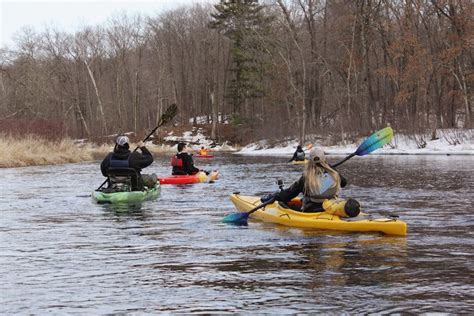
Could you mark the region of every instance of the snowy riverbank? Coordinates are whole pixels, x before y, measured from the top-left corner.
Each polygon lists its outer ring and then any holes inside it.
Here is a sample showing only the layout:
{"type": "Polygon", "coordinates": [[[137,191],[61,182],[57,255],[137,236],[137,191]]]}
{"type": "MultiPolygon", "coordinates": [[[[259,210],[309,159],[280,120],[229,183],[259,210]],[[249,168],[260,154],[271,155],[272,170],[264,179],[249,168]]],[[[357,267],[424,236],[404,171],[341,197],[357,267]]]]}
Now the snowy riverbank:
{"type": "MultiPolygon", "coordinates": [[[[474,130],[456,131],[440,131],[438,140],[429,140],[425,137],[417,137],[395,134],[394,138],[391,143],[380,149],[375,151],[370,155],[474,155],[474,143],[473,138],[474,134],[474,130]],[[425,144],[424,148],[419,148],[420,139],[423,139],[425,144]],[[458,142],[461,143],[453,145],[458,142]]],[[[268,141],[262,140],[263,141],[247,145],[236,153],[246,155],[263,155],[286,156],[291,156],[295,150],[298,144],[297,140],[292,140],[273,145],[269,145],[268,141]]],[[[345,155],[353,153],[365,138],[361,138],[357,143],[335,145],[329,146],[322,144],[321,140],[311,141],[307,141],[305,145],[312,143],[314,147],[321,147],[329,155],[345,155]]]]}

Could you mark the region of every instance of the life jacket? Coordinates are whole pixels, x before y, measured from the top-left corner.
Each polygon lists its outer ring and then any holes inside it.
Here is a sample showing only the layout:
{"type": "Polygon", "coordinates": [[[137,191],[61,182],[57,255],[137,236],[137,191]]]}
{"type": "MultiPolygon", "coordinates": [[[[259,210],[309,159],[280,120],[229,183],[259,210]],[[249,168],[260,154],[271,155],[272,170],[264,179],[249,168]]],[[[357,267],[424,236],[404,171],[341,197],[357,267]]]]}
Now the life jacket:
{"type": "MultiPolygon", "coordinates": [[[[118,192],[121,191],[140,190],[140,179],[138,179],[134,176],[129,175],[109,174],[109,187],[118,192]]],[[[113,169],[131,169],[130,162],[131,154],[129,153],[125,159],[115,159],[111,158],[115,155],[110,155],[109,160],[109,165],[108,170],[113,169]]]]}
{"type": "Polygon", "coordinates": [[[208,151],[205,149],[200,149],[199,151],[199,155],[206,156],[208,155],[208,151]]]}
{"type": "Polygon", "coordinates": [[[110,155],[109,160],[109,168],[130,168],[130,159],[131,155],[129,154],[126,160],[113,159],[112,157],[115,155],[110,155]]]}
{"type": "Polygon", "coordinates": [[[334,180],[331,176],[331,175],[325,172],[322,177],[321,182],[320,191],[318,195],[317,193],[313,196],[305,193],[303,198],[303,202],[306,203],[310,202],[317,203],[321,203],[326,199],[321,197],[321,195],[323,195],[330,194],[335,196],[336,197],[337,188],[331,186],[335,185],[334,184],[334,180]]]}
{"type": "Polygon", "coordinates": [[[182,168],[183,166],[183,160],[179,158],[176,155],[171,158],[171,165],[174,167],[178,167],[182,168]]]}
{"type": "Polygon", "coordinates": [[[303,151],[299,152],[297,152],[296,155],[296,159],[300,161],[303,161],[305,158],[305,152],[303,151]]]}

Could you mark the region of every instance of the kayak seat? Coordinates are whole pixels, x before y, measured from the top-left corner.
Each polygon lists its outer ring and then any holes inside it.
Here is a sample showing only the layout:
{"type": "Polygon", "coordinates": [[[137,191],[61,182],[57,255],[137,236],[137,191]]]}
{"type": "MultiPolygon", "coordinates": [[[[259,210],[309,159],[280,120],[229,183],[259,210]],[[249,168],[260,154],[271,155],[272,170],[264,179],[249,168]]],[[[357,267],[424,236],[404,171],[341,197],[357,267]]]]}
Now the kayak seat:
{"type": "Polygon", "coordinates": [[[289,209],[300,212],[302,211],[301,206],[303,205],[296,203],[292,203],[292,201],[286,202],[279,201],[278,204],[282,207],[288,209],[289,209]]]}
{"type": "Polygon", "coordinates": [[[143,191],[143,185],[141,177],[139,173],[133,168],[109,168],[107,171],[109,185],[109,189],[115,189],[115,191],[143,191]]]}
{"type": "Polygon", "coordinates": [[[295,198],[287,202],[285,202],[279,201],[278,203],[281,207],[293,210],[298,212],[307,213],[320,213],[324,211],[325,210],[321,208],[320,210],[318,209],[313,210],[304,212],[302,209],[303,203],[302,205],[302,200],[298,198],[295,198]]]}

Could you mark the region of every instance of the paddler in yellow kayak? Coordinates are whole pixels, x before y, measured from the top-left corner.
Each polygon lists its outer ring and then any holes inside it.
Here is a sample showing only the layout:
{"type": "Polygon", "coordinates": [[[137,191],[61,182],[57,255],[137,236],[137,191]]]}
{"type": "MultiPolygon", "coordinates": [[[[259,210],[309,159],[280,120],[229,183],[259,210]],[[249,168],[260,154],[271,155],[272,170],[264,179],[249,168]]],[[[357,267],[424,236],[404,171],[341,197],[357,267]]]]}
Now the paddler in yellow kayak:
{"type": "MultiPolygon", "coordinates": [[[[302,204],[301,209],[291,204],[290,207],[303,212],[323,212],[323,201],[337,198],[341,188],[346,186],[347,180],[343,177],[327,163],[325,156],[324,151],[318,148],[313,148],[308,155],[308,162],[305,167],[303,175],[294,183],[288,188],[275,193],[266,195],[261,198],[262,203],[268,201],[273,198],[278,201],[287,203],[292,199],[303,193],[302,204]]],[[[351,199],[346,202],[348,207],[354,208],[353,212],[349,209],[346,213],[359,214],[360,206],[356,200],[351,199]]]]}
{"type": "Polygon", "coordinates": [[[296,161],[304,161],[305,159],[305,154],[304,150],[303,150],[301,145],[298,145],[296,150],[293,155],[293,156],[289,161],[289,162],[296,161]]]}

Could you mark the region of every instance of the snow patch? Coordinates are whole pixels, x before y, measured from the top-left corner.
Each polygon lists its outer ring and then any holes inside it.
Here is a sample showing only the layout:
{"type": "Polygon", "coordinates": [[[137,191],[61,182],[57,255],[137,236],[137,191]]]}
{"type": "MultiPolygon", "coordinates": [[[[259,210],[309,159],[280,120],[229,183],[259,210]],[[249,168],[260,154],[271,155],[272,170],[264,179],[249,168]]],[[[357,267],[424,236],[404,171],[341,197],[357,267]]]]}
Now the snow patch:
{"type": "MultiPolygon", "coordinates": [[[[424,135],[409,136],[400,134],[395,134],[391,143],[382,148],[376,150],[370,155],[474,155],[474,143],[473,138],[474,130],[468,130],[457,131],[449,130],[438,130],[439,139],[431,140],[424,135]],[[424,148],[419,148],[420,139],[423,139],[426,144],[424,148]],[[458,141],[462,142],[460,144],[452,145],[458,141]]],[[[250,144],[241,149],[237,154],[248,155],[291,156],[299,144],[298,140],[294,139],[293,140],[285,141],[275,145],[269,145],[268,140],[264,140],[250,144]]],[[[322,144],[321,140],[314,141],[313,146],[323,148],[327,155],[347,155],[355,152],[357,148],[366,138],[361,138],[358,143],[342,144],[330,146],[326,146],[322,144]]],[[[309,135],[307,139],[318,139],[318,135],[309,135]]]]}
{"type": "MultiPolygon", "coordinates": [[[[217,144],[211,139],[204,134],[204,130],[201,128],[192,127],[194,128],[190,131],[183,132],[182,136],[172,135],[174,134],[170,133],[164,139],[165,141],[174,142],[184,142],[190,150],[197,150],[204,146],[205,147],[214,151],[237,151],[234,147],[225,142],[222,144],[217,144]]],[[[162,147],[165,146],[175,148],[175,145],[172,146],[162,145],[162,147]]]]}

